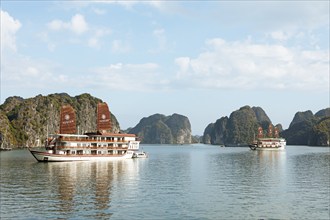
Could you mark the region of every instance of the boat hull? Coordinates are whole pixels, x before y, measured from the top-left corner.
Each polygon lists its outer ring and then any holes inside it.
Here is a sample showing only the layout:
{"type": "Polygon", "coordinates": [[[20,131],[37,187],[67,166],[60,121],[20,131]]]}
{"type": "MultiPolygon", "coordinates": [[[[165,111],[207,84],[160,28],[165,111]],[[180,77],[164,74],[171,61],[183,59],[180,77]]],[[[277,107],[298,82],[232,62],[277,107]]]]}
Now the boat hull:
{"type": "Polygon", "coordinates": [[[285,150],[286,144],[286,143],[285,139],[281,138],[261,138],[251,144],[249,146],[251,150],[268,151],[274,151],[285,150]]]}
{"type": "Polygon", "coordinates": [[[145,152],[135,152],[133,156],[133,158],[148,158],[148,154],[145,152]]]}
{"type": "Polygon", "coordinates": [[[277,147],[265,147],[251,146],[252,145],[248,146],[253,150],[264,151],[276,151],[285,150],[285,146],[277,147]]]}
{"type": "Polygon", "coordinates": [[[61,162],[82,161],[107,161],[125,159],[132,159],[133,157],[133,152],[129,150],[126,154],[120,155],[75,155],[55,154],[43,151],[37,151],[28,149],[33,156],[38,162],[61,162]]]}

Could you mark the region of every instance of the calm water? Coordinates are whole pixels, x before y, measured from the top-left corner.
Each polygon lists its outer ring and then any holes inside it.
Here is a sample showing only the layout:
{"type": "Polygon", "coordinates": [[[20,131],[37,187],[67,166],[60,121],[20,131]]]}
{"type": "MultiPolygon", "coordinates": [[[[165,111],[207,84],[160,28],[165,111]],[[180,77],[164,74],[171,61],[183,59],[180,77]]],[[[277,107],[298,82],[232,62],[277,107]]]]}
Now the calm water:
{"type": "Polygon", "coordinates": [[[330,219],[330,148],[295,146],[288,146],[285,152],[259,152],[251,151],[247,148],[224,148],[206,145],[191,145],[185,146],[167,145],[143,145],[144,150],[149,152],[150,158],[146,159],[126,160],[111,162],[37,163],[27,150],[16,150],[9,152],[1,152],[1,194],[0,215],[1,219],[330,219]]]}

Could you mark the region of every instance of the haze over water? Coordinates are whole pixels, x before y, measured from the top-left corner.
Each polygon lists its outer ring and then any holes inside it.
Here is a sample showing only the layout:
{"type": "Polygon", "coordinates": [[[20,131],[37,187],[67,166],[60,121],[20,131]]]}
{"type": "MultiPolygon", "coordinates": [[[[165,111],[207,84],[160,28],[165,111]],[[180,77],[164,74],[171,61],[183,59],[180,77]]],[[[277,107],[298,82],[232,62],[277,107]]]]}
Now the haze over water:
{"type": "Polygon", "coordinates": [[[285,152],[259,152],[251,151],[247,148],[222,148],[217,146],[201,145],[142,145],[145,151],[149,152],[150,157],[146,159],[126,160],[107,162],[41,163],[37,163],[27,150],[16,150],[8,152],[1,152],[1,198],[0,215],[1,219],[162,219],[330,219],[330,148],[298,146],[288,146],[285,152]]]}

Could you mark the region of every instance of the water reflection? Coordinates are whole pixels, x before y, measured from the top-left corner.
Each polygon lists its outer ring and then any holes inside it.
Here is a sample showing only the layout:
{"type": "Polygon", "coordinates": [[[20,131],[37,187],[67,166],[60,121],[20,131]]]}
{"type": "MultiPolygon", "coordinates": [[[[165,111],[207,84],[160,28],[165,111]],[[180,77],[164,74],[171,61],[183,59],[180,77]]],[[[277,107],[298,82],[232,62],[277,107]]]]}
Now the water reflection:
{"type": "Polygon", "coordinates": [[[58,202],[54,208],[54,212],[61,213],[65,216],[68,217],[78,210],[87,217],[95,218],[96,217],[107,218],[111,217],[113,213],[111,210],[111,202],[113,187],[118,186],[118,182],[123,177],[120,175],[133,176],[132,179],[135,179],[138,174],[133,160],[128,161],[98,162],[59,163],[51,163],[47,164],[49,171],[49,180],[48,184],[52,187],[52,193],[58,202]]]}
{"type": "Polygon", "coordinates": [[[222,148],[203,145],[190,147],[174,146],[151,146],[146,149],[150,154],[150,158],[143,160],[128,160],[109,162],[47,163],[37,163],[28,151],[14,151],[4,154],[0,153],[0,174],[1,198],[0,215],[1,219],[329,219],[330,153],[329,148],[313,148],[301,146],[290,146],[283,152],[271,151],[267,152],[251,151],[246,148],[222,148]]]}
{"type": "MultiPolygon", "coordinates": [[[[287,191],[287,199],[293,204],[300,204],[294,208],[294,211],[297,215],[305,210],[309,210],[313,213],[321,213],[327,210],[329,211],[330,175],[330,154],[318,153],[309,153],[307,154],[295,155],[290,158],[290,163],[291,165],[288,170],[289,174],[291,177],[287,191]],[[329,201],[326,203],[320,203],[320,201],[329,201]],[[309,193],[312,191],[313,193],[309,193]]],[[[330,218],[330,211],[327,217],[324,218],[330,218]]]]}
{"type": "Polygon", "coordinates": [[[217,201],[219,205],[217,209],[223,211],[234,209],[238,212],[233,212],[231,216],[226,217],[237,219],[241,218],[254,217],[262,218],[266,217],[277,218],[285,218],[287,211],[285,205],[281,200],[284,195],[282,191],[285,186],[285,179],[286,156],[286,152],[274,151],[239,151],[239,148],[237,152],[221,153],[213,156],[208,165],[209,169],[208,176],[211,180],[208,187],[210,192],[215,192],[222,197],[216,197],[213,195],[209,195],[211,199],[217,201]],[[258,213],[266,213],[266,216],[258,216],[258,213]],[[280,208],[281,212],[277,212],[280,208]],[[241,216],[237,215],[239,212],[241,216]]]}

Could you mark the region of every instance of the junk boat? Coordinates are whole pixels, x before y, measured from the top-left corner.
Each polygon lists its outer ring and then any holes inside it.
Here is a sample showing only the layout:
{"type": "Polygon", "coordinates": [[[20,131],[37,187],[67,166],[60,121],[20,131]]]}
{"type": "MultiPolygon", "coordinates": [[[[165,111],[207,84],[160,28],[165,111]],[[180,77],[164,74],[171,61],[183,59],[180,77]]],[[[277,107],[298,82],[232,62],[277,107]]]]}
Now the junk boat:
{"type": "Polygon", "coordinates": [[[74,109],[69,105],[61,107],[60,120],[60,133],[51,135],[47,138],[44,151],[40,151],[29,149],[31,153],[38,162],[54,162],[77,161],[104,161],[120,159],[130,159],[138,156],[139,152],[139,141],[135,134],[109,133],[111,126],[110,112],[107,103],[99,103],[97,110],[97,132],[87,133],[81,135],[76,133],[76,117],[74,109]]]}
{"type": "Polygon", "coordinates": [[[273,127],[270,123],[266,137],[265,136],[264,138],[262,126],[258,128],[258,132],[257,139],[252,142],[249,146],[251,150],[284,150],[286,146],[286,141],[284,138],[280,138],[279,135],[279,131],[277,127],[274,128],[274,136],[273,133],[273,127]]]}

